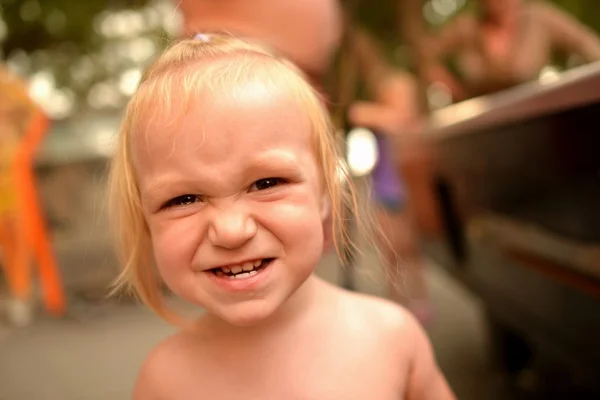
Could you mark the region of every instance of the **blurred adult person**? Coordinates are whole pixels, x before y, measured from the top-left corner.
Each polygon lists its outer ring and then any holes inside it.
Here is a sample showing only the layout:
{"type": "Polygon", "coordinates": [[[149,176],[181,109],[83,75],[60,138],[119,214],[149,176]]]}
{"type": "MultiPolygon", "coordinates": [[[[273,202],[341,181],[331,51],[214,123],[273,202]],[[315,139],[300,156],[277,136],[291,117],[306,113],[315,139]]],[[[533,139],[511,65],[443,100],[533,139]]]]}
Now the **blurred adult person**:
{"type": "Polygon", "coordinates": [[[459,100],[492,93],[537,79],[544,66],[549,64],[556,53],[578,56],[583,62],[592,62],[600,59],[600,41],[596,33],[582,24],[573,17],[550,3],[538,0],[478,0],[479,13],[462,13],[436,34],[420,42],[426,55],[424,61],[429,81],[441,81],[451,90],[454,99],[459,100]],[[443,59],[454,56],[457,62],[458,76],[451,74],[441,64],[443,59]]]}

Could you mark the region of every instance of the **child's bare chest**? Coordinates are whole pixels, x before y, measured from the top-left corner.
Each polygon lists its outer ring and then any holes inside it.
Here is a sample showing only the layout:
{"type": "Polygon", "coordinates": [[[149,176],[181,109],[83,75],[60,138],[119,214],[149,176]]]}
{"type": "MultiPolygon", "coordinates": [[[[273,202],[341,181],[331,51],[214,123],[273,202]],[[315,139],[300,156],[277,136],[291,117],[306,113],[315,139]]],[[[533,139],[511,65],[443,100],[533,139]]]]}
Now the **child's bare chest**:
{"type": "Polygon", "coordinates": [[[288,399],[293,400],[362,400],[370,398],[384,400],[400,400],[406,384],[405,380],[407,367],[398,362],[398,354],[377,341],[365,342],[360,346],[354,341],[354,346],[343,340],[337,343],[324,341],[307,345],[290,346],[282,351],[272,348],[237,357],[224,350],[220,359],[204,360],[203,365],[185,374],[173,399],[199,399],[197,398],[232,400],[253,400],[257,399],[272,400],[288,399]]]}
{"type": "Polygon", "coordinates": [[[314,363],[307,365],[298,364],[296,368],[288,367],[275,371],[257,371],[252,369],[260,366],[233,369],[225,373],[210,374],[198,379],[191,379],[177,389],[179,395],[172,399],[200,399],[245,400],[279,400],[283,399],[296,400],[362,400],[366,399],[397,400],[402,398],[403,386],[399,376],[392,376],[381,369],[379,365],[367,361],[363,363],[342,364],[327,366],[314,363]]]}

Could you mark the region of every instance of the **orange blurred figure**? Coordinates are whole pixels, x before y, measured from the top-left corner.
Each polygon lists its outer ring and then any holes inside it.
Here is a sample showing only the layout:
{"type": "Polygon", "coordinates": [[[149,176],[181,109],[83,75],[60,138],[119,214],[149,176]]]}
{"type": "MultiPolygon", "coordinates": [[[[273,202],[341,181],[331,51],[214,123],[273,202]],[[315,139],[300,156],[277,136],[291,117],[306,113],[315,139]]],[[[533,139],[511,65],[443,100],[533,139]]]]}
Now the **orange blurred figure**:
{"type": "Polygon", "coordinates": [[[34,159],[35,153],[48,127],[48,119],[29,97],[25,83],[0,67],[0,86],[2,95],[0,97],[0,263],[5,273],[11,298],[10,316],[15,324],[26,324],[31,318],[33,278],[31,267],[32,261],[37,261],[38,271],[43,292],[43,299],[47,310],[56,315],[65,313],[65,298],[58,270],[45,226],[41,208],[38,202],[34,170],[34,159]]]}

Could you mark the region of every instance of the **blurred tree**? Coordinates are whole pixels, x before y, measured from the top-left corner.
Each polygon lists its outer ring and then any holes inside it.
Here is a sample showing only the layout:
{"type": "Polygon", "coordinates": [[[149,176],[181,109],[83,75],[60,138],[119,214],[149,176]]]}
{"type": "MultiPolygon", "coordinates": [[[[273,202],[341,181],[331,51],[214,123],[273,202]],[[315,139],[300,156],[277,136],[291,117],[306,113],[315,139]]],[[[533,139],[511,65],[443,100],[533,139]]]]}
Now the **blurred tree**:
{"type": "Polygon", "coordinates": [[[61,0],[0,0],[0,48],[4,60],[12,70],[31,79],[33,96],[56,118],[67,117],[73,113],[91,107],[97,109],[115,109],[123,105],[139,74],[135,71],[147,62],[166,42],[166,38],[177,23],[176,13],[169,11],[170,3],[164,0],[89,0],[82,1],[61,0]]]}
{"type": "Polygon", "coordinates": [[[147,4],[148,0],[89,0],[83,1],[61,0],[42,1],[36,0],[2,0],[0,4],[2,8],[2,14],[6,28],[6,35],[3,41],[2,48],[5,54],[9,54],[13,51],[20,50],[30,53],[42,49],[62,48],[66,43],[73,49],[87,51],[97,44],[98,35],[93,29],[95,18],[103,12],[110,10],[119,10],[129,8],[138,8],[147,4]]]}

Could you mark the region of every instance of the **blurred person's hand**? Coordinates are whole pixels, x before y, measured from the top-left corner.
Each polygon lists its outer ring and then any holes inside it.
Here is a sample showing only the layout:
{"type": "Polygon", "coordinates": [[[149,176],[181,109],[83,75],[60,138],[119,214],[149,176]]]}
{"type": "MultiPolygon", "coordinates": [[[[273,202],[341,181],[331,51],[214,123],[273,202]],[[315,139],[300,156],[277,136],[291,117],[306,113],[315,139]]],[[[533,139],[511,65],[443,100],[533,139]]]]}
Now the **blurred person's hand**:
{"type": "Polygon", "coordinates": [[[440,84],[446,87],[450,93],[453,101],[460,101],[467,98],[467,93],[461,84],[457,80],[454,75],[447,70],[444,66],[438,63],[432,63],[424,68],[425,80],[425,84],[430,85],[436,83],[440,84]]]}
{"type": "Polygon", "coordinates": [[[357,101],[350,108],[348,117],[354,126],[366,127],[379,133],[395,135],[418,123],[420,114],[417,93],[417,83],[414,77],[404,72],[395,71],[381,78],[373,89],[374,101],[357,101]]]}

